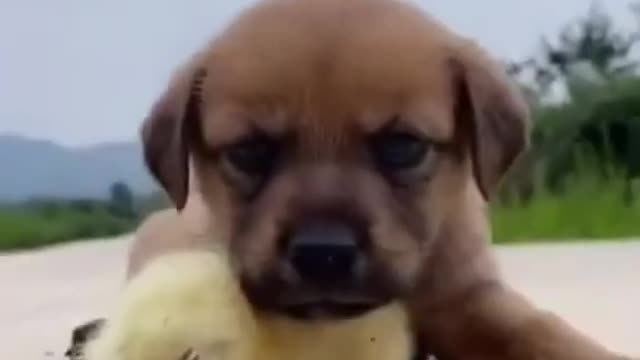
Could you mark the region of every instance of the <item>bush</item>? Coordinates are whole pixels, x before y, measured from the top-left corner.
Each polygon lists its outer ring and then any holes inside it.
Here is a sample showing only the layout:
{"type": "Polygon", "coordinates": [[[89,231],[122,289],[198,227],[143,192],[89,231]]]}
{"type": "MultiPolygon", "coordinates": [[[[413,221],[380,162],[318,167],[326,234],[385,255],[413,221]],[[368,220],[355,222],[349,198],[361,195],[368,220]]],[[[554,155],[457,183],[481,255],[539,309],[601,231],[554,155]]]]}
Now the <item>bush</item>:
{"type": "MultiPolygon", "coordinates": [[[[613,166],[622,170],[618,175],[622,177],[640,176],[640,160],[636,154],[640,154],[640,88],[640,79],[632,78],[610,82],[607,86],[592,89],[589,94],[578,101],[564,105],[541,108],[534,112],[533,144],[526,157],[527,167],[536,167],[534,177],[544,181],[544,185],[551,190],[561,187],[565,179],[580,171],[579,166],[580,156],[587,156],[601,166],[596,170],[601,174],[606,176],[613,166]]],[[[531,179],[514,178],[510,181],[520,182],[531,179]]]]}

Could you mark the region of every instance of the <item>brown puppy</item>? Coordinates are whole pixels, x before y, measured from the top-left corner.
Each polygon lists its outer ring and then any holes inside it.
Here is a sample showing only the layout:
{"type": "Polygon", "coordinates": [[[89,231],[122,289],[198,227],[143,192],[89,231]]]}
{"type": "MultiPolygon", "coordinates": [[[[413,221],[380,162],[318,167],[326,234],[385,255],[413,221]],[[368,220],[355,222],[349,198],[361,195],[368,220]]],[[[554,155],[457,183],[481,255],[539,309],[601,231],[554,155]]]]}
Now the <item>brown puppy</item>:
{"type": "MultiPolygon", "coordinates": [[[[197,244],[206,244],[208,230],[230,250],[239,279],[255,308],[301,318],[340,318],[359,314],[395,299],[404,299],[411,310],[419,340],[441,359],[612,359],[616,356],[581,335],[558,319],[540,312],[502,284],[489,249],[486,203],[504,173],[527,144],[527,113],[525,103],[496,64],[476,45],[458,36],[407,4],[390,0],[274,0],[261,3],[244,14],[178,73],[144,125],[143,134],[147,164],[181,211],[190,193],[202,196],[195,223],[201,226],[197,244]]],[[[141,238],[132,253],[132,272],[161,252],[192,244],[161,244],[141,238]]]]}

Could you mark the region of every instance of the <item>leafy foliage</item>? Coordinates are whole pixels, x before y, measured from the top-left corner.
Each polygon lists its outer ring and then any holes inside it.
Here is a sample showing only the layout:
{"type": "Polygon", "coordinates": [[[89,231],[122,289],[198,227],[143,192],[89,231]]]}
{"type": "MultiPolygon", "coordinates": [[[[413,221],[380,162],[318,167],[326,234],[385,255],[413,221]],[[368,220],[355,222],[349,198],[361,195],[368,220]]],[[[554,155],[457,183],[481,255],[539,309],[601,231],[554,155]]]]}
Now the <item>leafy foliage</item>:
{"type": "Polygon", "coordinates": [[[532,146],[507,176],[500,199],[493,206],[493,217],[497,241],[508,241],[520,239],[640,236],[640,208],[637,201],[636,179],[640,176],[640,80],[636,72],[636,63],[631,57],[631,50],[638,39],[637,33],[626,34],[615,29],[610,17],[595,5],[586,16],[566,28],[559,36],[555,46],[545,39],[542,54],[543,61],[529,59],[511,66],[508,70],[516,78],[526,66],[534,68],[538,75],[533,80],[539,84],[528,87],[540,90],[549,85],[543,82],[564,81],[570,91],[567,101],[557,104],[545,104],[538,102],[534,108],[534,126],[532,146]],[[588,63],[599,77],[576,82],[577,75],[572,65],[588,63]]]}

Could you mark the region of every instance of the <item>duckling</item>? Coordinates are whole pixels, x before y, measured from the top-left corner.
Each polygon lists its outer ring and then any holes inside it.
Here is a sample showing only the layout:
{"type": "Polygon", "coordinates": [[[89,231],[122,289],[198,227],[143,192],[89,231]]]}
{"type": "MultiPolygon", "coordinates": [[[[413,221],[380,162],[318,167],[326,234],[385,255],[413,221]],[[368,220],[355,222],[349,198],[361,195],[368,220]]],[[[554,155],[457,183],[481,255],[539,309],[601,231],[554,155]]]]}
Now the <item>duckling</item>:
{"type": "Polygon", "coordinates": [[[95,337],[87,345],[86,360],[327,360],[369,360],[373,359],[398,360],[410,360],[413,350],[407,314],[400,303],[392,303],[355,318],[343,320],[305,321],[256,312],[243,294],[226,256],[220,251],[191,251],[165,255],[157,258],[128,283],[114,311],[95,337]]]}

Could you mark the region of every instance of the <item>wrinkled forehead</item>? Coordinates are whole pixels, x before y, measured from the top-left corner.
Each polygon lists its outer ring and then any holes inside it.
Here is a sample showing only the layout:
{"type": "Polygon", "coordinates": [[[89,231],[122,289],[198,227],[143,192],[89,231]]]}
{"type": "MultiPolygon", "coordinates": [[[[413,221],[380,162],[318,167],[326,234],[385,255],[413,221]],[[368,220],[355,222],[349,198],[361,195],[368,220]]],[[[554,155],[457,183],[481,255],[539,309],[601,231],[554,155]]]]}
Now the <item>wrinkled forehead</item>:
{"type": "Polygon", "coordinates": [[[212,47],[206,55],[204,63],[208,73],[203,90],[203,129],[206,140],[213,144],[227,142],[252,130],[311,137],[334,132],[342,135],[374,132],[395,118],[435,139],[446,141],[452,134],[453,89],[449,65],[450,35],[421,14],[405,10],[355,16],[329,14],[325,11],[292,13],[279,12],[255,15],[231,27],[212,47]]]}

